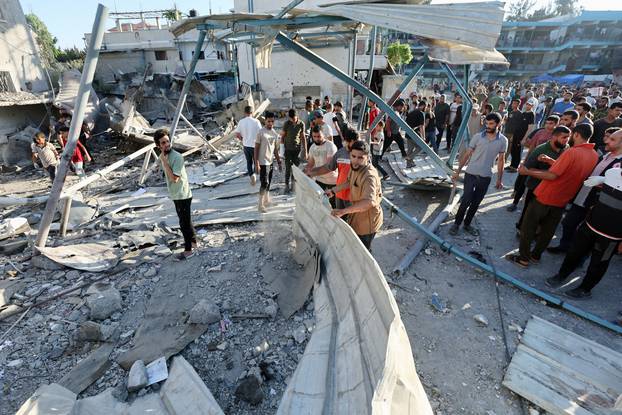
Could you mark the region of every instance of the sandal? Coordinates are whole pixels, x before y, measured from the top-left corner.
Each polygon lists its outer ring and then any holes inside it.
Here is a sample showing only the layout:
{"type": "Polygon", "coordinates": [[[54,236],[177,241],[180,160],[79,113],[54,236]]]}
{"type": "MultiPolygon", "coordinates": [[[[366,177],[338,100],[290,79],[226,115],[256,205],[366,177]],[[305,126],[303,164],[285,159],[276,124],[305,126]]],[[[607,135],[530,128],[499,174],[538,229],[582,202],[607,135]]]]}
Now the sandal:
{"type": "Polygon", "coordinates": [[[529,261],[516,254],[509,254],[505,256],[505,259],[523,268],[527,268],[529,265],[529,261]]]}

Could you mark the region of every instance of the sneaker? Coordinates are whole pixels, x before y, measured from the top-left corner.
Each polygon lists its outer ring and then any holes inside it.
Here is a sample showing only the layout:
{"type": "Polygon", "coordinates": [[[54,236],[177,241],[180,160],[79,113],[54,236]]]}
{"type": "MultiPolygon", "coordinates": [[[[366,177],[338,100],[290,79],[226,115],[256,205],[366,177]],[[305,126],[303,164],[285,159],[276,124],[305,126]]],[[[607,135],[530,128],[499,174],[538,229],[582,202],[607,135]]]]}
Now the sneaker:
{"type": "Polygon", "coordinates": [[[579,287],[578,287],[571,290],[565,292],[564,295],[572,299],[581,300],[587,299],[591,298],[591,292],[583,289],[579,287]]]}
{"type": "Polygon", "coordinates": [[[549,278],[545,280],[545,285],[553,289],[557,289],[563,286],[566,280],[565,278],[562,278],[557,275],[554,276],[549,278]]]}
{"type": "Polygon", "coordinates": [[[536,264],[540,262],[541,258],[541,255],[536,255],[532,253],[531,255],[530,253],[529,261],[536,264]]]}
{"type": "Polygon", "coordinates": [[[555,246],[553,247],[549,247],[547,248],[547,252],[554,254],[564,254],[568,251],[567,250],[559,246],[555,246]]]}
{"type": "Polygon", "coordinates": [[[256,179],[255,174],[253,174],[250,176],[250,180],[251,186],[255,186],[256,184],[256,179]]]}
{"type": "Polygon", "coordinates": [[[509,254],[505,256],[505,259],[523,268],[527,268],[529,265],[529,261],[519,255],[515,254],[509,254]]]}
{"type": "Polygon", "coordinates": [[[188,253],[185,251],[180,253],[176,256],[177,260],[182,261],[187,260],[192,257],[194,256],[194,251],[192,251],[189,253],[188,253]]]}
{"type": "Polygon", "coordinates": [[[449,234],[453,236],[457,235],[459,230],[459,226],[455,224],[454,224],[450,227],[449,232],[449,234]]]}
{"type": "Polygon", "coordinates": [[[512,204],[505,209],[509,212],[513,212],[517,210],[517,205],[513,204],[512,204]]]}
{"type": "Polygon", "coordinates": [[[463,227],[466,232],[473,236],[479,236],[479,232],[477,229],[470,225],[464,225],[464,227],[463,227]]]}

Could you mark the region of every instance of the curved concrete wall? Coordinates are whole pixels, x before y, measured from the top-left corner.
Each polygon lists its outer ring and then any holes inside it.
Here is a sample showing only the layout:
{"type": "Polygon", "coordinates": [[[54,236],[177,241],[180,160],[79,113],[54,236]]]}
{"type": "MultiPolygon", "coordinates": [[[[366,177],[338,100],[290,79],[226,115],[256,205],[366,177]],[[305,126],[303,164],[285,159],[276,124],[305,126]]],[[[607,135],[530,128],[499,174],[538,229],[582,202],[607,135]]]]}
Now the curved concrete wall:
{"type": "Polygon", "coordinates": [[[294,228],[296,240],[300,243],[314,243],[322,256],[322,279],[314,288],[316,328],[281,401],[277,414],[433,414],[428,400],[417,374],[407,334],[400,317],[398,307],[380,268],[352,230],[345,222],[330,215],[330,210],[320,188],[295,167],[294,172],[297,183],[294,228]]]}

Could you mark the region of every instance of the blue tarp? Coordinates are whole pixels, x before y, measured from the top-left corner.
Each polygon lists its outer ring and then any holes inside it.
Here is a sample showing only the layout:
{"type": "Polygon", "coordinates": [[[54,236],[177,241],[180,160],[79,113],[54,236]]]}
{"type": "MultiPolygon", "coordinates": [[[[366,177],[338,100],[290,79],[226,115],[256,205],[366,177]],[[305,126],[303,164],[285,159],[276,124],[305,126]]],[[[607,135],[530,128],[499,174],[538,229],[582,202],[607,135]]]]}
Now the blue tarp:
{"type": "Polygon", "coordinates": [[[548,74],[543,74],[533,78],[532,79],[533,82],[541,82],[554,81],[558,83],[565,84],[570,84],[580,86],[584,81],[584,75],[578,74],[573,74],[557,77],[552,76],[548,74]]]}

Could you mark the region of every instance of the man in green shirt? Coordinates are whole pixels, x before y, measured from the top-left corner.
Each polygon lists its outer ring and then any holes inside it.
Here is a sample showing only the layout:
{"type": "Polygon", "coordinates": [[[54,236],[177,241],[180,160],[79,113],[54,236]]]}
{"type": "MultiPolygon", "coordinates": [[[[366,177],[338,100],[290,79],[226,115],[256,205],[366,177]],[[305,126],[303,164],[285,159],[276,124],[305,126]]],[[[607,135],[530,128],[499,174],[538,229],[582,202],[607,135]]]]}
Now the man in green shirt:
{"type": "Polygon", "coordinates": [[[293,185],[290,189],[290,180],[292,176],[292,165],[299,166],[300,162],[300,154],[302,149],[302,158],[307,159],[307,145],[304,133],[305,129],[304,123],[298,119],[296,110],[290,109],[288,113],[288,119],[283,125],[281,133],[281,143],[284,144],[285,150],[285,190],[287,194],[293,189],[293,185]]]}
{"type": "Polygon", "coordinates": [[[184,164],[183,156],[171,147],[168,130],[164,129],[158,129],[154,135],[154,141],[156,145],[161,151],[159,159],[160,164],[164,172],[169,195],[175,206],[179,220],[179,224],[184,240],[184,251],[177,258],[184,260],[190,258],[193,254],[193,248],[196,248],[196,235],[191,218],[191,210],[192,194],[184,164]]]}
{"type": "MultiPolygon", "coordinates": [[[[571,131],[567,126],[558,126],[552,131],[550,140],[540,145],[530,152],[525,161],[524,166],[529,169],[547,170],[559,157],[567,147],[571,131]]],[[[516,224],[516,229],[520,231],[522,223],[528,205],[534,198],[533,192],[542,180],[529,176],[526,181],[525,186],[527,190],[525,197],[524,204],[519,221],[516,224]]]]}

